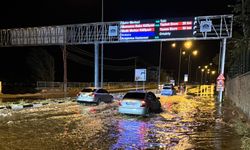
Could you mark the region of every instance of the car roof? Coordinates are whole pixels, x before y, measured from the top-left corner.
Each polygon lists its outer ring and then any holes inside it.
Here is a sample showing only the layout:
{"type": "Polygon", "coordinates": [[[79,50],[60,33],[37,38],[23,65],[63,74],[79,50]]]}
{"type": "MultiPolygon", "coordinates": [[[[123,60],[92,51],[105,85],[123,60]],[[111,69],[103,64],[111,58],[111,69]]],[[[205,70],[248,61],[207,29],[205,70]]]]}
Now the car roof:
{"type": "Polygon", "coordinates": [[[136,91],[130,91],[126,93],[147,93],[147,91],[143,90],[138,90],[136,91]]]}

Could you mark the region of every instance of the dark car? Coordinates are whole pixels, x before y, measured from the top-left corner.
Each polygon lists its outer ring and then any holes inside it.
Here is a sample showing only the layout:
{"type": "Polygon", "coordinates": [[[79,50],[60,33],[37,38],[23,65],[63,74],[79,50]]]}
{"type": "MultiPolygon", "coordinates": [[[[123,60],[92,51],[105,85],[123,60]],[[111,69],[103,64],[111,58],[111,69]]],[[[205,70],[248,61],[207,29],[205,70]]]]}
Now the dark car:
{"type": "Polygon", "coordinates": [[[134,92],[130,92],[126,93],[120,103],[119,109],[118,111],[123,114],[130,114],[141,115],[145,115],[149,113],[150,112],[161,112],[161,104],[159,100],[159,98],[157,98],[153,92],[139,91],[132,91],[134,92]]]}
{"type": "Polygon", "coordinates": [[[82,91],[77,94],[77,99],[76,97],[77,102],[87,102],[99,104],[101,102],[109,103],[113,101],[113,96],[109,94],[110,93],[106,90],[101,88],[100,89],[92,88],[86,88],[82,90],[80,90],[82,91]]]}

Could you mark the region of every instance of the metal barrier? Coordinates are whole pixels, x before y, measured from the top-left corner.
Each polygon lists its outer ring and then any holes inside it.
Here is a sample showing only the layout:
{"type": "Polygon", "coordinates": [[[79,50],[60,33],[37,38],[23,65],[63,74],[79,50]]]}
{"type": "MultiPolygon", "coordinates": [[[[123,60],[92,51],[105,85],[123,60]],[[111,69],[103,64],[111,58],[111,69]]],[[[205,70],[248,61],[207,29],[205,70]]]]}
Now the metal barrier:
{"type": "Polygon", "coordinates": [[[213,84],[211,85],[203,85],[192,87],[187,89],[187,93],[189,94],[193,94],[197,96],[204,97],[213,97],[214,95],[215,85],[213,84]]]}
{"type": "MultiPolygon", "coordinates": [[[[136,87],[137,84],[140,87],[142,87],[142,83],[130,82],[104,82],[103,85],[104,88],[107,89],[112,89],[127,88],[131,88],[136,87]]],[[[59,89],[63,89],[63,82],[52,82],[38,81],[37,84],[37,89],[41,90],[42,89],[52,89],[54,88],[59,89]]],[[[68,88],[79,88],[90,87],[94,87],[94,86],[93,82],[68,82],[67,85],[68,88]]],[[[150,88],[157,88],[157,83],[155,82],[145,82],[145,87],[150,88]]]]}

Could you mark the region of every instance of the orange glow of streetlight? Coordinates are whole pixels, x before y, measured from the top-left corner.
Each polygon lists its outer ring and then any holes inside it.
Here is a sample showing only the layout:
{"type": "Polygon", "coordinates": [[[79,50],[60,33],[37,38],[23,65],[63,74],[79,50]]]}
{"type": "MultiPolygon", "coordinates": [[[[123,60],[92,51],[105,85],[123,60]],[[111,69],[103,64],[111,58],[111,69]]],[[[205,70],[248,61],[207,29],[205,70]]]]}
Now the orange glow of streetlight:
{"type": "Polygon", "coordinates": [[[216,72],[217,71],[212,71],[213,76],[216,72]]]}
{"type": "Polygon", "coordinates": [[[198,50],[195,50],[192,52],[195,57],[198,53],[198,50]]]}
{"type": "Polygon", "coordinates": [[[187,53],[184,51],[181,53],[184,55],[187,53]]]}
{"type": "Polygon", "coordinates": [[[185,48],[190,49],[192,46],[192,41],[186,41],[184,44],[185,48]]]}
{"type": "Polygon", "coordinates": [[[206,65],[205,68],[206,69],[209,67],[206,65]]]}
{"type": "Polygon", "coordinates": [[[204,70],[206,69],[201,69],[202,72],[206,71],[204,70]]]}
{"type": "Polygon", "coordinates": [[[173,48],[175,48],[176,47],[176,43],[172,43],[171,46],[173,48]]]}

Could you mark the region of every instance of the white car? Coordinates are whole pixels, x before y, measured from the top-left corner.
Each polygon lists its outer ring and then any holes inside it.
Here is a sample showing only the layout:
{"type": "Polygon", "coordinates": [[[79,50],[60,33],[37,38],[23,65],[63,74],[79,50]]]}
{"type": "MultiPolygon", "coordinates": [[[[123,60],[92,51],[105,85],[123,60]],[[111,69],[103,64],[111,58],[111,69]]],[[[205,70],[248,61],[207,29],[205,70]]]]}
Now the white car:
{"type": "Polygon", "coordinates": [[[77,94],[77,99],[76,97],[77,102],[86,102],[99,104],[101,102],[109,103],[113,101],[113,99],[114,99],[112,95],[110,95],[108,91],[104,89],[88,88],[83,89],[82,91],[77,94]]]}
{"type": "Polygon", "coordinates": [[[154,93],[150,92],[142,91],[134,91],[126,93],[122,100],[121,100],[119,105],[118,112],[124,114],[145,115],[149,113],[149,112],[153,112],[157,113],[162,111],[161,106],[161,102],[160,104],[159,98],[156,97],[154,93]]]}

